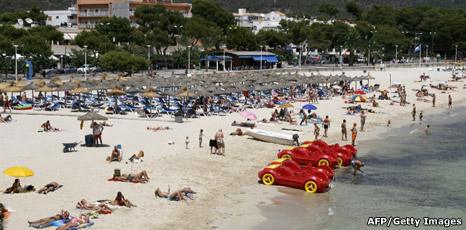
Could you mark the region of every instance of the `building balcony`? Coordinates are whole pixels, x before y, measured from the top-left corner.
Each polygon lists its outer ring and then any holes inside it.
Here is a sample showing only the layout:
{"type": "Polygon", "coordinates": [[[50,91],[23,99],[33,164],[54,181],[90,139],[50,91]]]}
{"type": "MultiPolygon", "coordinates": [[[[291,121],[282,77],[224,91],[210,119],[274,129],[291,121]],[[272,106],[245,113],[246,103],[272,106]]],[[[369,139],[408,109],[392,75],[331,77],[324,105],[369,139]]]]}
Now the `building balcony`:
{"type": "Polygon", "coordinates": [[[80,11],[78,16],[81,17],[105,17],[109,16],[109,11],[97,11],[99,12],[93,11],[80,11]]]}

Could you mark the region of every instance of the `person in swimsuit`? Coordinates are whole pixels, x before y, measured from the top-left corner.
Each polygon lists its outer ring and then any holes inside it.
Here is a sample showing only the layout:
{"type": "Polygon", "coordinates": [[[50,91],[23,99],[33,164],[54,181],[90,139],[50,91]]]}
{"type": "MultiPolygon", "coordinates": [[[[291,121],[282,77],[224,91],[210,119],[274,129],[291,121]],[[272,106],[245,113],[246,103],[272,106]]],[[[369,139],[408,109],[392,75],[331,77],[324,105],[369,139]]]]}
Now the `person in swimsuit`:
{"type": "Polygon", "coordinates": [[[358,160],[353,160],[352,159],[351,164],[353,168],[353,176],[356,176],[357,171],[359,171],[363,173],[364,173],[361,169],[364,165],[364,163],[362,161],[358,160]]]}
{"type": "Polygon", "coordinates": [[[351,130],[352,134],[352,145],[355,146],[355,142],[357,137],[357,124],[355,123],[354,122],[353,127],[351,130]]]}
{"type": "Polygon", "coordinates": [[[84,199],[83,199],[77,203],[76,208],[79,209],[85,210],[96,211],[101,214],[111,214],[112,212],[111,208],[107,205],[102,203],[96,204],[92,204],[88,202],[84,199]]]}
{"type": "Polygon", "coordinates": [[[327,134],[330,124],[330,120],[328,116],[327,115],[323,121],[324,130],[324,134],[323,137],[328,137],[327,134]]]}
{"type": "Polygon", "coordinates": [[[52,182],[48,184],[43,187],[42,189],[38,190],[38,193],[41,194],[46,194],[50,192],[52,192],[62,187],[62,185],[61,185],[56,182],[52,182]]]}
{"type": "Polygon", "coordinates": [[[136,205],[132,204],[129,200],[125,199],[125,198],[121,192],[118,192],[116,197],[112,203],[114,205],[120,206],[124,206],[129,208],[133,207],[137,207],[136,205]]]}
{"type": "Polygon", "coordinates": [[[54,131],[58,131],[58,129],[52,127],[49,120],[46,121],[46,122],[41,125],[41,129],[42,127],[45,132],[54,131]]]}
{"type": "Polygon", "coordinates": [[[33,221],[28,221],[29,226],[31,227],[40,228],[44,228],[50,226],[52,221],[53,222],[59,220],[66,219],[64,220],[69,219],[70,215],[68,211],[61,210],[61,212],[60,213],[53,216],[37,220],[33,221]]]}
{"type": "Polygon", "coordinates": [[[78,217],[75,217],[71,218],[71,220],[67,223],[66,224],[61,226],[56,229],[58,230],[66,230],[76,228],[83,224],[90,223],[90,219],[88,215],[82,214],[78,217]]]}
{"type": "Polygon", "coordinates": [[[317,124],[318,123],[314,123],[314,132],[315,140],[317,140],[320,134],[320,129],[317,124]]]}
{"type": "Polygon", "coordinates": [[[185,200],[185,196],[186,197],[192,200],[192,194],[197,194],[191,188],[187,187],[184,188],[179,190],[178,190],[172,193],[169,192],[171,191],[165,192],[161,191],[158,187],[155,191],[155,196],[161,198],[166,198],[172,201],[178,201],[185,200]]]}
{"type": "Polygon", "coordinates": [[[217,133],[215,135],[215,139],[217,143],[218,150],[218,154],[220,155],[224,155],[225,154],[225,150],[224,135],[222,129],[219,129],[217,133]]]}
{"type": "Polygon", "coordinates": [[[21,184],[19,179],[15,179],[14,182],[11,187],[7,188],[4,192],[6,194],[20,193],[22,188],[21,184]]]}
{"type": "Polygon", "coordinates": [[[133,154],[129,159],[130,162],[142,162],[142,158],[144,157],[144,152],[145,151],[141,150],[136,154],[133,154]]]}
{"type": "Polygon", "coordinates": [[[448,108],[451,109],[452,109],[452,99],[451,95],[448,95],[448,108]]]}
{"type": "Polygon", "coordinates": [[[341,125],[342,141],[347,141],[347,133],[346,120],[344,119],[342,124],[341,125]]]}
{"type": "Polygon", "coordinates": [[[114,146],[114,149],[112,151],[111,156],[110,156],[105,159],[109,162],[111,162],[116,161],[121,162],[122,159],[122,155],[119,149],[118,150],[118,146],[114,146]]]}
{"type": "Polygon", "coordinates": [[[147,171],[144,170],[139,173],[133,174],[125,174],[119,175],[116,173],[115,172],[112,178],[112,179],[124,181],[128,180],[127,181],[135,183],[145,183],[149,182],[149,179],[147,171]]]}

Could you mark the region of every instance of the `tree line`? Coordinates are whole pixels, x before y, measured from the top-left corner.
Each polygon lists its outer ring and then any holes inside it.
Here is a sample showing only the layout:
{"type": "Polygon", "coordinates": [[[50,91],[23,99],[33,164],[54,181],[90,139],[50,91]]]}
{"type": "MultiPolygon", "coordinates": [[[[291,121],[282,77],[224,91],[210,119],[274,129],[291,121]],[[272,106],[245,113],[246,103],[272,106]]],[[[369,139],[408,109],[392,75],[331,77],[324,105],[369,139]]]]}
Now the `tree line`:
{"type": "MultiPolygon", "coordinates": [[[[224,47],[235,50],[254,51],[262,49],[277,53],[282,61],[292,61],[297,59],[290,50],[291,44],[311,50],[317,50],[323,53],[333,50],[339,51],[343,49],[348,50],[350,65],[357,60],[357,54],[366,56],[370,52],[372,57],[385,60],[392,60],[397,52],[398,57],[414,56],[414,48],[422,43],[424,52],[428,44],[431,56],[439,54],[443,57],[453,57],[457,45],[460,56],[466,47],[466,14],[462,10],[422,7],[395,8],[387,5],[376,5],[366,10],[355,1],[347,1],[344,10],[348,16],[343,20],[339,16],[343,12],[333,5],[326,3],[319,5],[319,11],[323,14],[319,18],[327,23],[310,23],[316,18],[298,14],[294,20],[281,22],[279,30],[262,30],[255,34],[248,28],[237,27],[233,15],[217,3],[209,0],[193,0],[192,18],[184,18],[180,13],[166,10],[163,6],[142,6],[135,11],[135,27],[127,18],[103,18],[93,29],[82,32],[75,39],[75,44],[81,47],[87,46],[88,63],[98,65],[107,70],[128,72],[129,73],[146,68],[150,65],[155,67],[186,68],[189,52],[193,63],[198,63],[202,50],[220,50],[224,47]]],[[[52,54],[50,48],[50,42],[63,42],[63,35],[54,28],[45,25],[46,16],[36,8],[26,11],[0,14],[0,49],[1,53],[0,68],[5,71],[11,70],[11,57],[14,53],[13,43],[19,45],[18,52],[33,61],[35,71],[53,66],[55,62],[49,58],[52,54]],[[39,25],[28,29],[17,29],[12,26],[16,18],[30,17],[39,25]]],[[[84,49],[74,52],[66,62],[78,66],[84,65],[84,49]]]]}

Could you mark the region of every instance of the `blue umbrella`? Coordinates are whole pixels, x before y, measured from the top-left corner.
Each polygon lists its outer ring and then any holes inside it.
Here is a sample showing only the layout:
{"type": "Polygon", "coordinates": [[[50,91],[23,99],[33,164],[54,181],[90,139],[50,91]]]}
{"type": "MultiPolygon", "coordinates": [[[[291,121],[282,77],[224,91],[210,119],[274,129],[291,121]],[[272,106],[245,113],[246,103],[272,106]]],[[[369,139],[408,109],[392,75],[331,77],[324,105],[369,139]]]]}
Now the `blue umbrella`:
{"type": "Polygon", "coordinates": [[[317,108],[315,105],[311,104],[307,104],[302,107],[302,108],[306,110],[316,110],[317,108]]]}

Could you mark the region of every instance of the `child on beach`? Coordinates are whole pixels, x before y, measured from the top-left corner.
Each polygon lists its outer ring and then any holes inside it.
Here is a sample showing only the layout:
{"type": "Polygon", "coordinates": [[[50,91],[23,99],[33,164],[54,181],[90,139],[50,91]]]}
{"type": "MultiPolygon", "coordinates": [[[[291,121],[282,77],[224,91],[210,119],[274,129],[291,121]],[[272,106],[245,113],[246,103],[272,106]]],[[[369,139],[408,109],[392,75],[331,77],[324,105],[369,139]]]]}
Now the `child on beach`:
{"type": "Polygon", "coordinates": [[[317,123],[314,123],[314,132],[315,140],[317,140],[319,136],[320,132],[320,128],[318,127],[317,123]]]}
{"type": "Polygon", "coordinates": [[[199,148],[202,148],[202,142],[203,138],[205,135],[203,133],[203,129],[201,129],[199,135],[199,148]]]}
{"type": "Polygon", "coordinates": [[[357,135],[357,124],[355,123],[354,122],[353,127],[351,130],[352,134],[352,145],[355,146],[355,142],[357,135]]]}
{"type": "Polygon", "coordinates": [[[187,149],[189,149],[189,145],[190,141],[188,136],[187,135],[185,140],[186,148],[187,149]]]}

